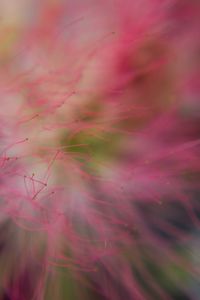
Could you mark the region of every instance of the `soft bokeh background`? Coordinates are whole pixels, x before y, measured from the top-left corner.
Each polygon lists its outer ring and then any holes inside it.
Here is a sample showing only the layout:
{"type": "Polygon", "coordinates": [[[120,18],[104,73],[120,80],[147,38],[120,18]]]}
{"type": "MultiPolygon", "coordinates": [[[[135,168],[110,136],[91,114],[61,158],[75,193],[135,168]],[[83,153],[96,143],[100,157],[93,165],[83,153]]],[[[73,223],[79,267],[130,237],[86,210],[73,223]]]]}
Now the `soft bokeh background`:
{"type": "MultiPolygon", "coordinates": [[[[2,172],[6,160],[4,147],[17,141],[22,133],[30,139],[21,143],[17,149],[10,147],[9,157],[31,156],[29,174],[24,163],[22,169],[27,171],[23,184],[28,194],[34,187],[32,170],[40,176],[44,169],[43,163],[53,149],[60,148],[68,160],[55,166],[51,175],[50,184],[69,185],[68,194],[71,200],[66,205],[61,191],[57,198],[50,198],[57,188],[50,190],[44,201],[49,210],[65,212],[80,237],[90,240],[91,253],[86,244],[69,230],[65,236],[61,235],[61,223],[50,232],[49,228],[40,231],[31,219],[34,215],[28,203],[26,209],[22,208],[20,217],[15,215],[13,202],[18,203],[19,199],[11,199],[7,206],[7,199],[1,195],[0,262],[1,300],[83,299],[108,300],[159,299],[198,300],[200,295],[199,220],[200,215],[199,198],[199,168],[198,151],[200,128],[199,79],[200,45],[198,37],[200,10],[198,1],[177,0],[171,1],[118,1],[78,0],[72,1],[40,0],[0,0],[0,92],[2,135],[9,140],[1,140],[2,172]],[[16,118],[18,125],[32,118],[34,123],[9,132],[16,118]],[[170,149],[178,154],[172,159],[167,156],[170,149]],[[36,164],[32,154],[44,161],[36,164]],[[65,264],[60,262],[65,254],[69,259],[65,264]],[[86,206],[89,196],[95,204],[86,206]],[[106,183],[97,181],[96,177],[103,177],[106,183]],[[102,200],[111,206],[102,208],[102,200]],[[144,295],[134,292],[139,287],[144,295]],[[189,205],[185,205],[185,197],[189,197],[189,205]],[[62,247],[63,257],[56,251],[62,247]],[[60,125],[66,122],[68,130],[60,125]],[[48,130],[40,132],[41,125],[48,130]],[[69,105],[62,105],[69,99],[69,105]],[[71,248],[66,244],[72,242],[71,248]]],[[[7,183],[14,189],[21,185],[13,179],[7,183]]],[[[6,178],[2,174],[1,183],[6,178]]],[[[49,213],[50,219],[55,217],[49,213]]]]}

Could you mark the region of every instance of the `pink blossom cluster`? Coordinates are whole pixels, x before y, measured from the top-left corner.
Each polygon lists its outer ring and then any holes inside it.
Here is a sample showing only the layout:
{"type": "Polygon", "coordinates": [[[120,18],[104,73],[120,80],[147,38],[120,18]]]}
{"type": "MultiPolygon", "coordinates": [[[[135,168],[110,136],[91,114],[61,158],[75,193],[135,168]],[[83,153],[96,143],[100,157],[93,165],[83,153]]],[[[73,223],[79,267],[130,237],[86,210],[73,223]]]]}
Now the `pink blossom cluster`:
{"type": "Polygon", "coordinates": [[[200,276],[199,268],[193,265],[186,250],[191,240],[192,229],[199,227],[199,173],[200,169],[199,152],[200,139],[199,132],[200,119],[199,84],[200,45],[198,37],[200,25],[200,9],[198,0],[160,0],[50,1],[30,1],[29,5],[22,2],[17,23],[11,26],[6,23],[0,29],[0,79],[0,214],[0,250],[2,269],[1,273],[0,299],[22,300],[63,299],[102,299],[119,300],[174,299],[170,293],[177,289],[186,293],[189,289],[188,276],[200,276]],[[180,271],[186,277],[177,276],[180,271]]]}

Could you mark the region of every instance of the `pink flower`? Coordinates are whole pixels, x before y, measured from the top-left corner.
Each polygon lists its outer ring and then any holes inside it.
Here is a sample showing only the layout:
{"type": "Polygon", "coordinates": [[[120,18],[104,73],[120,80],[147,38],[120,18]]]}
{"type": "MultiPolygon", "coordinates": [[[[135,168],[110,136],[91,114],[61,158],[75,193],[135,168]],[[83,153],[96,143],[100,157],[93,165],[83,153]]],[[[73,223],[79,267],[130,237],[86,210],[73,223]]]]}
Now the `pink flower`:
{"type": "Polygon", "coordinates": [[[196,1],[185,2],[184,7],[179,7],[178,1],[153,1],[148,0],[130,1],[82,1],[31,2],[26,12],[31,15],[31,22],[26,21],[26,14],[15,19],[21,22],[12,25],[4,24],[4,29],[10,27],[15,37],[5,49],[0,48],[1,76],[0,87],[1,100],[0,125],[0,185],[2,262],[5,266],[2,272],[2,292],[7,294],[7,299],[18,300],[41,299],[86,299],[100,295],[104,299],[118,300],[123,299],[172,299],[175,287],[185,292],[189,273],[199,277],[199,271],[181,251],[190,239],[192,229],[199,226],[198,210],[199,176],[199,149],[198,114],[199,104],[197,98],[199,90],[197,63],[199,63],[198,50],[199,44],[196,37],[199,22],[196,1]],[[68,285],[71,279],[77,287],[73,293],[68,285]],[[185,275],[185,280],[182,284],[178,271],[185,275]],[[188,27],[184,25],[184,19],[193,21],[188,27]]]}

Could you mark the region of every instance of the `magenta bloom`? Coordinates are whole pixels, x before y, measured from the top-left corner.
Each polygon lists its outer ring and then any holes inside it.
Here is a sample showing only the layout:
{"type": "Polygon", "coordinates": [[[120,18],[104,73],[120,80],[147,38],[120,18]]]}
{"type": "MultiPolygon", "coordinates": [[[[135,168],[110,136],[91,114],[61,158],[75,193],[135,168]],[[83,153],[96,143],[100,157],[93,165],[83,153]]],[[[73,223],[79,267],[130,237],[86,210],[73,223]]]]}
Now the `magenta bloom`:
{"type": "Polygon", "coordinates": [[[199,266],[193,262],[190,247],[197,238],[195,233],[200,224],[199,189],[200,170],[199,151],[200,140],[199,131],[200,121],[199,86],[199,31],[200,9],[198,1],[119,0],[113,1],[31,1],[27,3],[13,0],[14,13],[10,5],[2,2],[3,17],[0,32],[0,102],[1,106],[0,117],[0,252],[1,274],[0,299],[8,300],[95,299],[118,300],[180,299],[196,299],[192,287],[193,280],[200,277],[199,266]]]}

